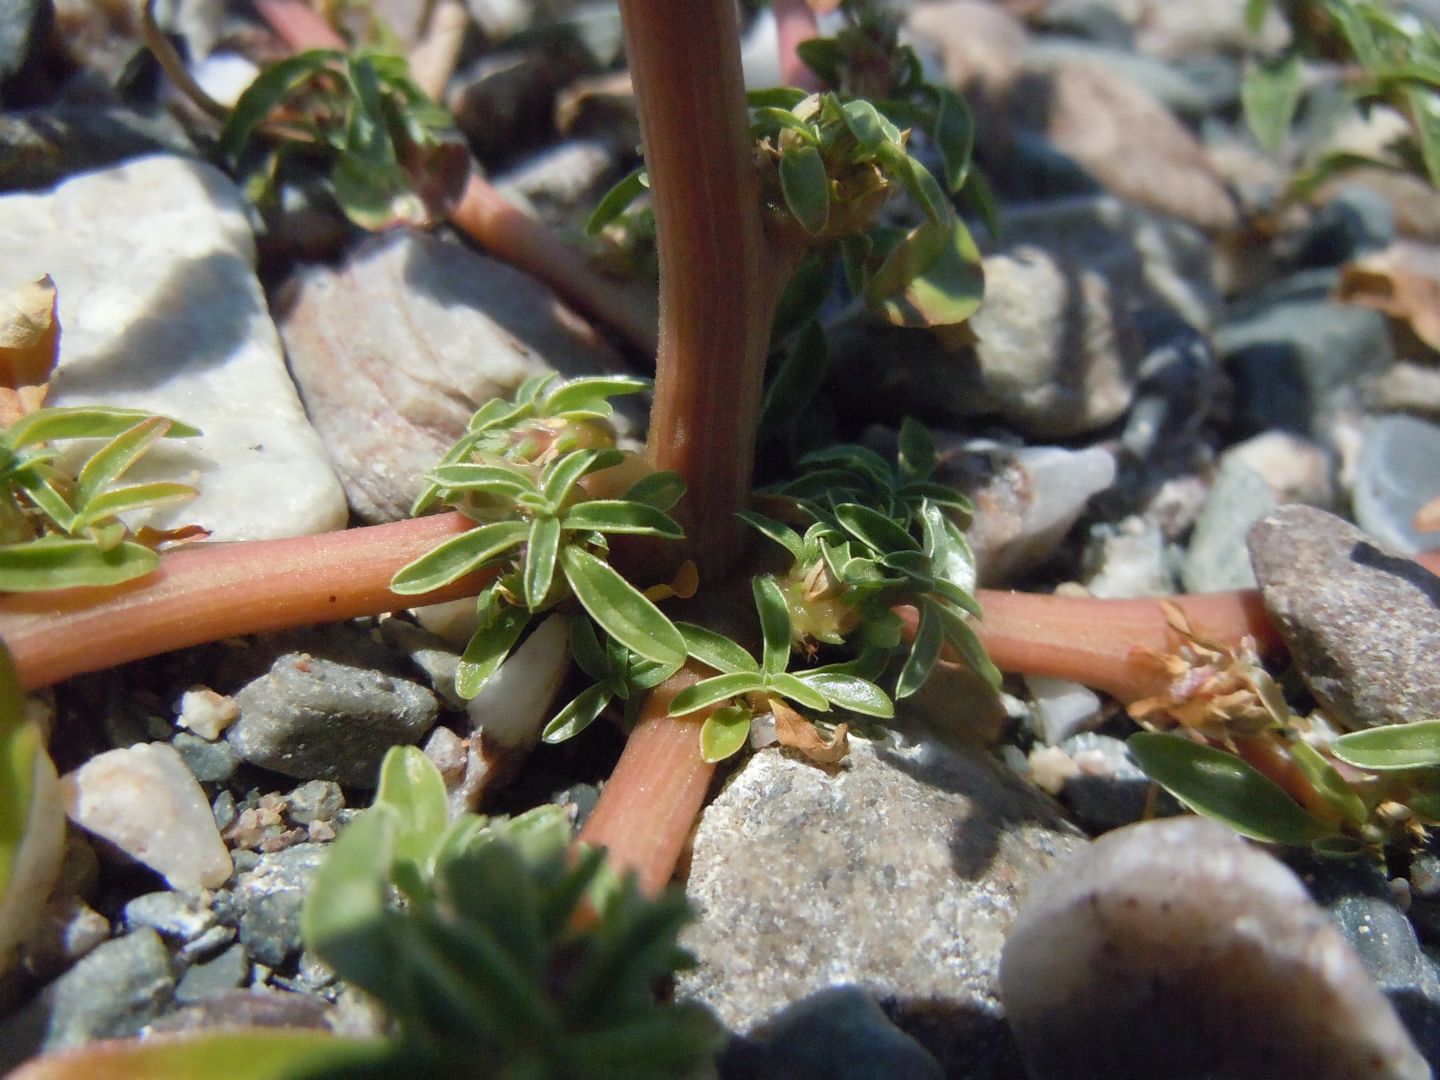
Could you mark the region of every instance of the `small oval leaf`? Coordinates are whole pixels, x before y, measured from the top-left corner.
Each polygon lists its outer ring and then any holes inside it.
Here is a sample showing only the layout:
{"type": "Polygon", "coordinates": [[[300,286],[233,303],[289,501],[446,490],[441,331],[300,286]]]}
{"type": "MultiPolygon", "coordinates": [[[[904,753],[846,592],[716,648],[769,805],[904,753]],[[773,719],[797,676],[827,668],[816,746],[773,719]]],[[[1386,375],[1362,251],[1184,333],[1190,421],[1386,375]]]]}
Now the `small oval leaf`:
{"type": "Polygon", "coordinates": [[[1331,752],[1342,761],[1359,768],[1375,771],[1406,769],[1440,764],[1440,719],[1386,726],[1348,733],[1334,740],[1331,745],[1331,752]]]}
{"type": "Polygon", "coordinates": [[[750,710],[742,706],[729,706],[715,710],[701,725],[700,742],[703,761],[716,763],[727,759],[739,751],[747,741],[752,720],[750,710]]]}
{"type": "Polygon", "coordinates": [[[813,145],[803,144],[787,148],[781,154],[779,164],[779,177],[783,194],[790,212],[805,231],[813,236],[823,232],[828,222],[830,191],[823,158],[819,150],[813,145]]]}

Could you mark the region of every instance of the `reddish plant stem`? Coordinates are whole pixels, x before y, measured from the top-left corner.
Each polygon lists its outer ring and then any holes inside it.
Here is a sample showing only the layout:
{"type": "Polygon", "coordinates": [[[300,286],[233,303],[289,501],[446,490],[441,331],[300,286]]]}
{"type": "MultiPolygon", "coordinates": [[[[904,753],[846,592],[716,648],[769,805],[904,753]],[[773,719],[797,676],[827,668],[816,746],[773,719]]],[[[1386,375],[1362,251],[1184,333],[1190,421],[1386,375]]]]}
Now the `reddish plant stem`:
{"type": "Polygon", "coordinates": [[[656,895],[670,880],[702,805],[716,766],[700,757],[699,728],[710,709],[680,719],[668,716],[669,704],[676,694],[706,675],[692,663],[650,693],[618,763],[579,835],[579,841],[608,849],[609,865],[618,872],[635,871],[640,888],[648,895],[656,895]]]}
{"type": "Polygon", "coordinates": [[[724,578],[743,548],[742,526],[735,514],[747,500],[752,477],[765,357],[781,269],[766,249],[739,56],[739,42],[732,0],[621,0],[620,5],[655,213],[660,271],[660,339],[648,451],[657,467],[678,471],[690,489],[677,511],[688,535],[686,556],[695,559],[704,581],[724,578]]]}
{"type": "MultiPolygon", "coordinates": [[[[621,287],[599,274],[574,250],[543,224],[517,208],[479,175],[472,172],[460,201],[449,215],[456,228],[492,254],[543,282],[582,313],[615,329],[647,357],[654,355],[657,347],[656,311],[648,297],[621,287]]],[[[297,51],[315,48],[347,49],[347,44],[328,22],[300,0],[255,0],[256,9],[286,44],[297,51]]]]}
{"type": "Polygon", "coordinates": [[[388,584],[395,571],[443,540],[474,525],[460,514],[448,514],[316,536],[226,544],[197,544],[163,554],[159,570],[147,577],[109,589],[81,588],[46,593],[16,594],[0,599],[0,631],[26,690],[47,685],[72,675],[94,671],[179,648],[234,636],[339,620],[474,595],[494,574],[477,573],[422,598],[392,594],[388,584]]]}

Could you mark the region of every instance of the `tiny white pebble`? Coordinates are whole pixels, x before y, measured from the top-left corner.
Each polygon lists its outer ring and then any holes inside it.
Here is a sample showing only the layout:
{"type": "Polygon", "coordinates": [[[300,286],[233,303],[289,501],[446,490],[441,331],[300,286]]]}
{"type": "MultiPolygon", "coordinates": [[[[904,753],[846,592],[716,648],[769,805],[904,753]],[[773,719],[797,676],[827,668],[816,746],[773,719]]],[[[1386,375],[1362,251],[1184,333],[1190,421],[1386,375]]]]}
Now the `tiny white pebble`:
{"type": "Polygon", "coordinates": [[[234,699],[208,688],[202,687],[184,692],[176,707],[176,723],[202,737],[214,741],[239,717],[239,708],[234,699]]]}

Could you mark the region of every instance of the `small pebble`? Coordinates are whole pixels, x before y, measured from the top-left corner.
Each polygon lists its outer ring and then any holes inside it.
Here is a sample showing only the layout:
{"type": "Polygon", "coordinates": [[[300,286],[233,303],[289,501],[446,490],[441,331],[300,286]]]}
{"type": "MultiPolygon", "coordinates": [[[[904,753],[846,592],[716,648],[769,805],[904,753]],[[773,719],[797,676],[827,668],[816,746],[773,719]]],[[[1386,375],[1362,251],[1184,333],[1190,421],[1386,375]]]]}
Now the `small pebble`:
{"type": "Polygon", "coordinates": [[[1358,462],[1353,495],[1356,522],[1380,542],[1408,556],[1440,545],[1440,535],[1416,531],[1412,523],[1417,510],[1440,494],[1440,425],[1405,415],[1390,415],[1375,420],[1367,429],[1358,462]]]}
{"type": "Polygon", "coordinates": [[[1201,593],[1254,588],[1256,583],[1246,544],[1246,537],[1250,526],[1275,508],[1277,501],[1268,484],[1259,474],[1238,460],[1230,459],[1223,464],[1195,526],[1182,568],[1181,578],[1187,593],[1201,593]]]}
{"type": "Polygon", "coordinates": [[[161,891],[141,895],[128,902],[122,910],[126,928],[132,931],[142,927],[151,928],[165,936],[186,941],[192,940],[215,925],[216,917],[212,911],[177,893],[161,891]]]}
{"type": "Polygon", "coordinates": [[[344,795],[338,784],[331,781],[313,780],[299,786],[286,796],[287,815],[294,822],[307,825],[319,821],[330,821],[345,805],[344,795]]]}
{"type": "Polygon", "coordinates": [[[249,975],[249,962],[243,946],[236,943],[211,960],[192,965],[182,978],[176,988],[175,997],[178,1002],[188,1005],[243,986],[249,975]]]}
{"type": "Polygon", "coordinates": [[[1101,701],[1095,693],[1085,686],[1068,680],[1039,676],[1025,676],[1025,682],[1030,692],[1033,708],[1032,719],[1033,731],[1048,745],[1057,745],[1079,732],[1094,726],[1101,719],[1101,701]]]}
{"type": "Polygon", "coordinates": [[[184,892],[216,887],[230,878],[232,864],[203,791],[174,748],[165,743],[152,743],[104,752],[60,780],[68,815],[75,823],[100,836],[165,877],[173,887],[184,892]]]}
{"type": "Polygon", "coordinates": [[[1310,1080],[1354,1080],[1361,1077],[1423,1080],[1432,1074],[1391,1007],[1370,979],[1358,958],[1291,871],[1214,821],[1187,817],[1139,824],[1112,832],[1057,867],[1032,889],[1003,950],[999,979],[1007,1017],[1031,1075],[1052,1080],[1110,1078],[1304,1077],[1310,1080]]]}
{"type": "Polygon", "coordinates": [[[168,953],[155,930],[144,928],[98,946],[46,989],[39,1001],[49,1006],[49,1019],[43,1048],[48,1052],[72,1048],[98,1038],[117,1038],[135,1035],[170,1002],[175,984],[168,953]]]}
{"type": "Polygon", "coordinates": [[[239,756],[228,742],[214,742],[186,732],[179,732],[170,741],[196,779],[208,783],[223,783],[231,778],[239,762],[239,756]]]}
{"type": "Polygon", "coordinates": [[[1252,527],[1249,540],[1251,555],[1267,609],[1309,689],[1334,721],[1347,728],[1403,723],[1440,717],[1440,598],[1440,579],[1407,557],[1386,548],[1344,520],[1312,507],[1284,506],[1252,527]]]}
{"type": "Polygon", "coordinates": [[[176,705],[176,723],[205,739],[214,741],[239,717],[239,708],[234,699],[226,695],[221,695],[208,688],[201,687],[186,691],[176,705]]]}
{"type": "Polygon", "coordinates": [[[252,957],[262,964],[277,968],[301,947],[300,916],[311,883],[328,850],[323,844],[300,844],[284,850],[260,856],[255,868],[239,874],[235,888],[235,902],[238,908],[240,939],[252,957]]]}

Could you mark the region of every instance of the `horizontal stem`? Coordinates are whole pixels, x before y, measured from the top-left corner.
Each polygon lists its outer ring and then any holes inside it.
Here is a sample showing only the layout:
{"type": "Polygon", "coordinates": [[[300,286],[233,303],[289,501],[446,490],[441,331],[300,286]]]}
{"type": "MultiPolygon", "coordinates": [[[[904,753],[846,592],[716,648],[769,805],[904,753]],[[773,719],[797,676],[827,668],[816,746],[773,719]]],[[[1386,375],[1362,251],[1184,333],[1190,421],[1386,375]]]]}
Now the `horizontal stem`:
{"type": "Polygon", "coordinates": [[[635,871],[640,888],[648,895],[655,895],[669,882],[705,797],[716,765],[703,761],[699,744],[700,724],[711,709],[679,719],[668,715],[669,704],[676,694],[705,676],[693,663],[650,692],[640,718],[579,837],[581,842],[608,849],[610,866],[618,872],[635,871]]]}
{"type": "Polygon", "coordinates": [[[454,513],[315,536],[219,544],[198,543],[163,554],[160,568],[146,577],[111,588],[82,588],[10,595],[0,600],[0,637],[11,653],[25,689],[45,686],[76,674],[99,670],[175,649],[236,636],[374,614],[476,594],[492,574],[475,574],[421,597],[397,595],[388,588],[394,572],[445,539],[474,526],[465,516],[454,513]]]}

